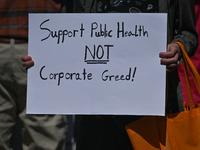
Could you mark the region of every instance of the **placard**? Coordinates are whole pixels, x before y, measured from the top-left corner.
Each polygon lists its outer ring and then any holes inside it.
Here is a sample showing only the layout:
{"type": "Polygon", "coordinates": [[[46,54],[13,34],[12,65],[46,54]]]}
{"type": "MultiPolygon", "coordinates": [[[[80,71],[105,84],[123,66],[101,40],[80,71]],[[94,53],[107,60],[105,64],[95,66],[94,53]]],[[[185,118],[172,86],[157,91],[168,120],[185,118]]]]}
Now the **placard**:
{"type": "Polygon", "coordinates": [[[160,65],[159,52],[166,51],[167,25],[167,15],[155,13],[149,14],[142,13],[136,14],[127,13],[97,14],[64,14],[29,14],[29,54],[35,62],[34,66],[28,70],[27,105],[27,114],[104,114],[127,115],[164,115],[165,111],[165,76],[166,70],[165,66],[160,65]]]}

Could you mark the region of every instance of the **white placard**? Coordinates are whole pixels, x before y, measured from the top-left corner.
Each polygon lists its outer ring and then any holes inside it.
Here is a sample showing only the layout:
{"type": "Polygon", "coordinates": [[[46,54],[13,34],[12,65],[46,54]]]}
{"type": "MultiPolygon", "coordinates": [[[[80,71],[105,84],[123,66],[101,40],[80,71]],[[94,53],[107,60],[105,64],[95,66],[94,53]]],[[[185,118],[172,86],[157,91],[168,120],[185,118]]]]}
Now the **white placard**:
{"type": "Polygon", "coordinates": [[[29,14],[29,54],[35,62],[35,65],[29,69],[28,74],[27,101],[27,113],[32,114],[90,114],[143,115],[164,115],[165,111],[165,76],[166,68],[160,64],[159,52],[166,51],[167,25],[167,15],[155,13],[149,14],[142,13],[138,14],[121,13],[115,14],[69,14],[29,14]]]}

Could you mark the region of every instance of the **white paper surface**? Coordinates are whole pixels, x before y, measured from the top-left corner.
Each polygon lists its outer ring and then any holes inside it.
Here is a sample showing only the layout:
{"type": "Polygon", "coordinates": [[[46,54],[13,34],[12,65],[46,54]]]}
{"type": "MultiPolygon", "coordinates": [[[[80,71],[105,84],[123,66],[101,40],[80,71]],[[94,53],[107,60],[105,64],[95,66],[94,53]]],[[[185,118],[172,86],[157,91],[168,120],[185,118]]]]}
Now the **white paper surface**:
{"type": "Polygon", "coordinates": [[[34,114],[87,114],[150,115],[164,115],[165,109],[165,66],[160,65],[159,52],[166,51],[167,25],[167,15],[154,13],[150,14],[127,14],[122,13],[118,14],[29,14],[29,54],[35,62],[34,66],[28,70],[27,105],[27,113],[34,114]]]}

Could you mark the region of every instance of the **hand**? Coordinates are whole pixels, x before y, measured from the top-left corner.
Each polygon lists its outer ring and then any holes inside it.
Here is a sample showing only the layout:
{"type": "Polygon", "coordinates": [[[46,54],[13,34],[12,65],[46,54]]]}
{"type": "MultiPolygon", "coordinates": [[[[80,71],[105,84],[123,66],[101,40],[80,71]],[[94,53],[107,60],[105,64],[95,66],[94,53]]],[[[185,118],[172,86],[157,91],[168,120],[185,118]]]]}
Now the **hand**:
{"type": "Polygon", "coordinates": [[[160,63],[161,61],[161,65],[166,65],[166,69],[169,73],[170,72],[176,69],[176,68],[179,64],[179,59],[178,61],[180,54],[180,48],[178,44],[174,43],[173,44],[169,44],[167,48],[167,52],[163,52],[159,53],[160,59],[161,57],[160,63]]]}
{"type": "Polygon", "coordinates": [[[20,59],[24,62],[22,62],[22,66],[26,67],[26,70],[33,66],[34,66],[34,61],[33,61],[31,56],[26,55],[24,56],[20,59]]]}

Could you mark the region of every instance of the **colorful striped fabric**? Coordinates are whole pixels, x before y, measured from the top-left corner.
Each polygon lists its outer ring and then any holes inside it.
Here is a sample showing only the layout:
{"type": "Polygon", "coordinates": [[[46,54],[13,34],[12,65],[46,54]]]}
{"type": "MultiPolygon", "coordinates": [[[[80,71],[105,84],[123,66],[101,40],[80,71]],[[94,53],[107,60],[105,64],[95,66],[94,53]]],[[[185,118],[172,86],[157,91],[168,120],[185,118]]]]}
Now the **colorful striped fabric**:
{"type": "Polygon", "coordinates": [[[28,36],[28,13],[56,13],[61,12],[61,7],[58,3],[57,5],[53,0],[0,0],[0,37],[4,37],[13,38],[17,37],[20,38],[27,38],[28,36]]]}

